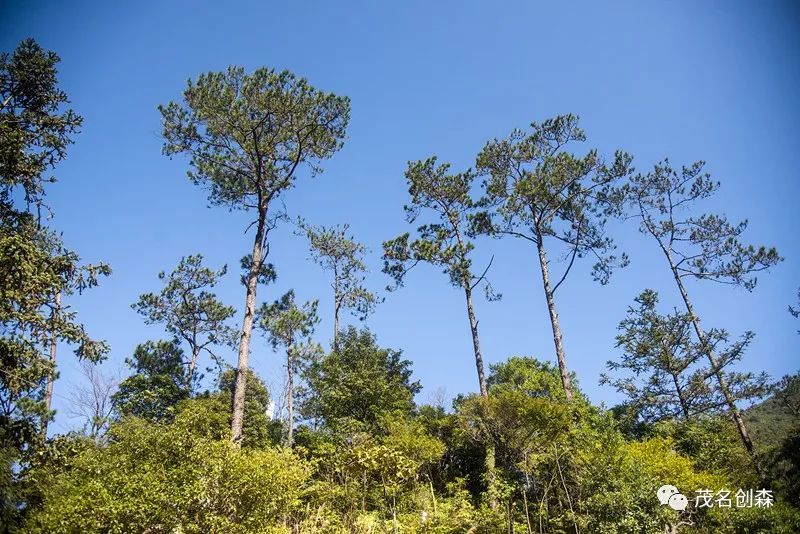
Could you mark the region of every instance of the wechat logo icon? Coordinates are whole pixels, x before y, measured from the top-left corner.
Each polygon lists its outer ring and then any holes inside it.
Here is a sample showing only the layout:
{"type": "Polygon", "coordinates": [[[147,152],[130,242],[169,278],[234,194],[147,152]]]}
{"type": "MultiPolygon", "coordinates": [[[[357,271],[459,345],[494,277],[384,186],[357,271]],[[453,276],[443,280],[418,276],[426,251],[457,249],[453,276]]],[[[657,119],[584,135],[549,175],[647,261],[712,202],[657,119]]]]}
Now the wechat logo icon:
{"type": "Polygon", "coordinates": [[[663,485],[656,492],[659,501],[661,505],[667,505],[675,511],[682,511],[686,509],[688,505],[688,500],[686,496],[680,493],[676,487],[672,485],[663,485]]]}

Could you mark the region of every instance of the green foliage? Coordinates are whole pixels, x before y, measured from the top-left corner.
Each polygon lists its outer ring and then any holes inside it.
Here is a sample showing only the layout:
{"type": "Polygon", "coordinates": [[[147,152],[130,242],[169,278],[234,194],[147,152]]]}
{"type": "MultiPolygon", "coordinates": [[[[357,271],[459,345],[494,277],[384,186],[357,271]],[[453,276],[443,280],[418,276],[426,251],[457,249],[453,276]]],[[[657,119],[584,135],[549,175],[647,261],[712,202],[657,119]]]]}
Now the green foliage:
{"type": "MultiPolygon", "coordinates": [[[[488,381],[492,392],[507,389],[519,391],[531,397],[543,398],[553,401],[565,400],[565,395],[561,383],[558,369],[549,362],[543,362],[534,358],[514,356],[504,362],[490,365],[491,373],[488,381]]],[[[573,383],[576,383],[573,374],[573,383]]]]}
{"type": "Polygon", "coordinates": [[[349,228],[347,224],[328,227],[310,225],[301,220],[299,225],[309,242],[312,259],[324,269],[333,275],[332,287],[334,294],[334,312],[335,334],[338,335],[338,320],[341,309],[349,310],[361,320],[365,320],[368,315],[373,312],[378,298],[364,287],[367,269],[364,259],[366,247],[347,235],[349,228]]]}
{"type": "Polygon", "coordinates": [[[320,171],[318,162],[329,157],[341,147],[349,117],[349,99],[314,89],[304,78],[298,78],[288,71],[279,72],[261,67],[248,75],[243,68],[231,66],[226,71],[201,74],[196,81],[190,80],[183,94],[183,103],[172,102],[159,108],[163,119],[164,153],[168,155],[184,153],[190,156],[192,169],[188,174],[192,182],[210,187],[210,202],[237,208],[261,208],[273,198],[292,185],[298,165],[305,162],[314,173],[320,171]]]}
{"type": "Polygon", "coordinates": [[[198,435],[198,413],[194,410],[181,411],[172,424],[151,423],[137,418],[127,419],[111,428],[112,439],[108,447],[86,450],[75,458],[70,469],[48,473],[51,483],[42,489],[42,507],[27,518],[25,532],[220,532],[264,532],[276,526],[290,513],[298,508],[310,467],[287,451],[276,449],[236,449],[225,439],[215,439],[198,435]]]}
{"type": "Polygon", "coordinates": [[[45,433],[47,422],[54,416],[50,409],[47,388],[57,376],[54,347],[58,342],[72,345],[78,358],[98,362],[108,351],[107,345],[90,337],[68,304],[62,305],[61,300],[97,284],[99,277],[111,274],[107,265],[80,265],[80,259],[75,253],[64,248],[58,235],[42,225],[42,212],[50,212],[44,203],[45,185],[56,180],[46,174],[66,156],[66,151],[83,120],[71,110],[63,108],[68,102],[66,94],[58,88],[56,64],[61,60],[55,53],[42,49],[32,38],[21,42],[14,52],[0,54],[0,448],[26,449],[32,445],[36,437],[45,433]]]}
{"type": "MultiPolygon", "coordinates": [[[[257,283],[260,285],[266,285],[273,283],[277,280],[277,272],[273,264],[264,262],[261,262],[261,265],[255,270],[257,278],[257,283]]],[[[248,254],[240,259],[240,267],[243,273],[241,277],[241,281],[242,285],[247,286],[248,280],[247,274],[253,270],[252,254],[248,254]]]]}
{"type": "Polygon", "coordinates": [[[178,403],[189,396],[189,392],[184,386],[187,380],[187,371],[184,367],[183,352],[177,340],[169,341],[149,341],[136,347],[131,358],[126,358],[126,363],[135,373],[121,382],[117,392],[111,397],[115,410],[121,415],[131,415],[151,421],[170,420],[178,403]]]}
{"type": "Polygon", "coordinates": [[[773,395],[764,401],[749,408],[743,413],[752,431],[754,441],[764,460],[764,464],[773,487],[778,495],[795,506],[800,506],[800,374],[786,375],[775,385],[773,395]]]}
{"type": "Polygon", "coordinates": [[[408,223],[413,223],[422,217],[431,221],[418,227],[416,232],[418,237],[412,241],[408,232],[383,243],[384,272],[394,279],[395,289],[403,285],[407,273],[421,262],[438,267],[449,277],[450,283],[464,291],[480,392],[486,396],[487,390],[476,315],[473,302],[473,291],[482,283],[487,299],[498,300],[501,296],[494,292],[486,276],[493,258],[480,275],[473,272],[471,254],[474,249],[474,244],[470,237],[470,220],[475,214],[476,206],[470,192],[475,174],[471,171],[455,174],[449,174],[449,164],[437,165],[436,156],[423,161],[410,162],[405,172],[412,204],[404,207],[408,223]]]}
{"type": "Polygon", "coordinates": [[[618,150],[611,165],[607,165],[594,149],[582,157],[567,152],[566,147],[572,143],[586,141],[586,136],[578,125],[578,116],[565,115],[532,124],[530,133],[515,129],[507,139],[489,141],[477,157],[477,169],[488,178],[484,181],[485,196],[481,201],[482,205],[492,207],[474,217],[473,231],[499,236],[508,235],[522,238],[542,247],[545,238],[552,238],[566,247],[566,257],[572,258],[561,280],[566,277],[575,258],[590,255],[596,258],[592,273],[596,280],[606,284],[614,267],[627,265],[627,256],[615,257],[613,240],[604,234],[605,218],[611,207],[610,200],[618,195],[618,181],[630,173],[631,156],[618,150]]]}
{"type": "Polygon", "coordinates": [[[437,157],[432,157],[426,160],[409,163],[406,173],[412,204],[405,207],[408,222],[412,223],[421,217],[432,214],[434,222],[417,227],[418,238],[409,242],[410,234],[406,233],[384,243],[384,271],[394,279],[396,286],[401,286],[408,271],[421,262],[429,263],[442,269],[454,286],[471,290],[483,282],[487,296],[491,299],[498,298],[484,276],[474,274],[471,269],[472,261],[470,254],[475,246],[468,236],[470,216],[475,213],[475,204],[470,195],[470,190],[476,174],[471,171],[455,174],[448,174],[450,164],[437,165],[437,157]]]}
{"type": "Polygon", "coordinates": [[[800,531],[798,376],[787,377],[775,389],[773,398],[746,411],[761,462],[779,501],[770,509],[690,509],[685,514],[659,504],[656,489],[669,482],[689,495],[697,488],[758,488],[763,479],[743,466],[750,464],[736,402],[763,395],[767,379],[730,369],[742,357],[754,334],[735,341],[721,328],[702,332],[682,280],[691,278],[755,287],[755,275],[781,261],[776,250],[742,244],[746,223],[731,224],[722,215],[683,216],[683,208],[712,194],[718,186],[696,165],[676,172],[665,162],[623,187],[618,183],[630,174],[631,157],[621,152],[607,165],[594,149],[580,156],[566,150],[586,137],[571,114],[515,131],[507,139],[490,141],[478,156],[477,171],[452,173],[434,158],[410,163],[406,172],[411,202],[406,208],[409,223],[420,222],[413,239],[410,232],[384,243],[384,270],[400,287],[409,270],[422,261],[442,269],[465,292],[482,395],[457,396],[452,413],[440,406],[416,406],[413,397],[421,390],[401,352],[380,347],[369,330],[337,329],[341,307],[365,318],[377,301],[364,287],[364,247],[347,235],[348,225],[325,228],[300,224],[310,242],[312,259],[333,273],[336,333],[332,353],[324,355],[311,338],[318,319],[317,300],[298,305],[293,291],[255,310],[256,287],[275,280],[267,236],[285,213],[274,208],[302,167],[315,173],[342,145],[349,117],[349,100],[311,87],[306,80],[262,68],[248,74],[238,66],[189,81],[181,102],[161,106],[165,154],[190,157],[189,179],[208,188],[210,203],[257,212],[253,250],[241,260],[247,292],[242,335],[237,338],[227,324],[235,310],[220,303],[210,291],[225,272],[203,267],[201,255],[183,257],[160,292],[143,294],[134,307],[148,322],[163,324],[176,339],[140,344],[127,362],[134,372],[112,397],[117,416],[104,440],[93,440],[75,433],[45,440],[57,341],[72,344],[79,358],[98,362],[108,350],[78,323],[66,298],[96,284],[107,265],[86,266],[33,214],[44,208],[45,175],[63,156],[82,120],[64,106],[67,96],[56,87],[57,56],[25,40],[14,53],[0,56],[0,530],[4,532],[361,533],[619,532],[790,533],[800,531]],[[595,257],[593,277],[606,284],[613,268],[626,263],[605,232],[606,216],[621,215],[625,203],[665,253],[688,313],[659,314],[655,291],[644,291],[620,325],[621,361],[609,365],[630,374],[610,382],[630,398],[616,413],[595,406],[573,384],[576,377],[567,371],[553,295],[579,257],[595,257]],[[494,365],[485,380],[471,293],[482,283],[490,298],[495,296],[485,276],[473,271],[474,238],[479,234],[516,236],[537,245],[559,366],[519,356],[494,365]],[[286,348],[288,444],[293,446],[293,404],[297,377],[306,425],[299,425],[294,451],[280,447],[282,425],[269,420],[270,396],[262,381],[247,367],[253,319],[274,348],[286,348]],[[196,395],[198,355],[240,341],[238,366],[220,373],[217,391],[196,395]],[[558,245],[569,263],[551,286],[544,242],[558,245]],[[484,198],[472,200],[475,177],[484,175],[484,198]],[[738,424],[716,414],[724,403],[738,424]],[[708,355],[709,367],[697,363],[700,355],[708,355]]]}
{"type": "MultiPolygon", "coordinates": [[[[242,447],[264,447],[271,443],[279,443],[279,430],[267,414],[270,403],[270,395],[264,383],[253,371],[248,369],[247,385],[248,393],[245,401],[243,425],[243,432],[242,447]]],[[[236,375],[235,370],[227,370],[220,375],[219,382],[218,394],[210,396],[216,399],[216,406],[220,414],[224,414],[226,427],[230,427],[230,407],[235,385],[236,375]]]]}
{"type": "Polygon", "coordinates": [[[235,331],[225,323],[236,313],[233,307],[223,305],[209,289],[216,285],[219,278],[226,274],[226,266],[217,272],[202,265],[203,257],[199,254],[182,258],[176,268],[168,275],[163,271],[157,276],[164,281],[164,287],[158,294],[150,293],[141,295],[132,308],[145,317],[146,324],[163,324],[167,332],[189,345],[190,357],[183,387],[189,391],[195,379],[195,368],[201,351],[207,351],[214,359],[218,359],[210,348],[216,345],[234,346],[236,339],[235,331]]]}
{"type": "Polygon", "coordinates": [[[58,87],[57,68],[60,58],[55,52],[45,50],[32,39],[26,39],[19,44],[13,53],[3,52],[0,57],[0,215],[5,220],[12,215],[13,194],[15,190],[21,190],[26,205],[43,206],[44,184],[55,181],[54,177],[44,175],[66,156],[67,147],[72,143],[72,136],[79,131],[83,119],[72,110],[63,108],[69,101],[67,95],[58,87]]]}
{"type": "Polygon", "coordinates": [[[707,470],[722,475],[729,481],[734,482],[740,487],[754,487],[760,482],[751,468],[747,453],[741,442],[737,440],[737,430],[730,418],[722,416],[697,417],[690,421],[664,421],[656,425],[651,431],[652,435],[670,439],[676,450],[692,459],[698,469],[707,470]]]}
{"type": "Polygon", "coordinates": [[[419,383],[411,380],[410,361],[402,359],[401,351],[379,348],[375,336],[365,329],[359,330],[352,326],[340,332],[338,346],[329,354],[309,367],[306,373],[307,389],[302,402],[301,413],[306,417],[333,427],[355,422],[367,428],[376,428],[379,423],[380,414],[390,412],[409,414],[414,407],[413,396],[421,389],[419,383]]]}
{"type": "Polygon", "coordinates": [[[299,449],[316,461],[316,478],[322,482],[315,499],[334,506],[347,524],[356,529],[366,510],[376,508],[386,519],[402,512],[415,510],[420,506],[430,506],[430,495],[426,490],[426,482],[430,480],[430,471],[444,452],[444,444],[428,433],[422,424],[399,413],[383,413],[374,434],[341,427],[334,430],[313,431],[307,428],[301,429],[298,438],[299,449]]]}
{"type": "Polygon", "coordinates": [[[301,164],[309,169],[312,175],[320,171],[319,162],[330,157],[341,148],[349,118],[349,99],[320,91],[289,72],[260,68],[248,75],[243,68],[231,66],[224,72],[201,74],[196,82],[189,80],[181,103],[173,102],[161,107],[164,143],[163,150],[165,155],[185,154],[190,157],[189,177],[194,183],[208,187],[210,203],[236,209],[255,210],[258,217],[247,227],[256,226],[252,251],[241,263],[250,268],[243,281],[246,287],[246,308],[241,332],[237,368],[239,372],[234,393],[232,428],[232,440],[239,442],[241,435],[250,344],[258,283],[274,278],[274,271],[265,261],[269,251],[268,235],[284,214],[270,215],[270,203],[292,187],[301,164]]]}
{"type": "Polygon", "coordinates": [[[605,233],[606,218],[614,209],[613,199],[620,195],[619,181],[630,173],[631,155],[618,151],[611,165],[607,165],[594,149],[581,158],[567,151],[567,146],[586,139],[576,116],[566,115],[547,120],[540,124],[532,123],[530,133],[515,129],[507,139],[489,141],[476,158],[478,171],[486,177],[483,183],[484,197],[478,202],[483,210],[471,216],[471,233],[483,233],[497,237],[508,236],[523,239],[536,247],[546,303],[548,310],[562,383],[567,399],[572,398],[573,392],[554,295],[569,274],[576,259],[589,255],[596,259],[592,272],[593,278],[603,284],[608,283],[613,270],[628,264],[627,255],[614,256],[615,244],[605,233]],[[555,246],[569,262],[557,279],[552,277],[550,262],[547,257],[555,246]]]}
{"type": "Polygon", "coordinates": [[[617,347],[624,351],[620,362],[608,361],[607,368],[617,373],[626,372],[624,376],[613,379],[605,374],[601,375],[601,384],[609,384],[628,397],[626,404],[631,411],[633,422],[650,423],[666,419],[679,418],[686,420],[719,408],[722,403],[714,395],[708,380],[714,374],[698,363],[704,355],[700,347],[692,340],[691,316],[677,311],[663,316],[657,312],[658,295],[655,291],[647,289],[635,298],[636,306],[628,307],[628,313],[618,326],[617,347]]]}
{"type": "Polygon", "coordinates": [[[318,300],[307,302],[300,307],[295,303],[294,290],[290,290],[279,300],[270,305],[265,304],[257,311],[258,323],[274,348],[281,346],[286,348],[287,394],[287,430],[286,445],[291,446],[293,442],[294,422],[294,398],[296,394],[295,378],[297,374],[311,362],[317,360],[322,352],[321,347],[309,339],[319,319],[317,314],[318,300]]]}
{"type": "Polygon", "coordinates": [[[764,449],[769,448],[779,444],[796,426],[800,420],[800,372],[792,375],[786,375],[773,386],[771,397],[748,408],[744,413],[746,419],[751,425],[754,438],[764,449]]]}
{"type": "Polygon", "coordinates": [[[751,291],[757,283],[756,274],[778,264],[782,259],[775,248],[744,244],[740,238],[748,224],[746,220],[735,224],[729,222],[725,216],[713,214],[691,216],[687,212],[695,202],[711,197],[721,185],[704,172],[705,163],[701,161],[677,170],[672,167],[668,160],[664,160],[647,173],[634,175],[625,192],[632,205],[631,212],[641,220],[641,231],[654,237],[663,251],[668,254],[676,276],[734,284],[751,291]]]}
{"type": "Polygon", "coordinates": [[[278,300],[271,304],[263,304],[258,311],[259,325],[264,331],[274,349],[280,346],[291,348],[301,339],[310,336],[319,320],[317,313],[318,304],[317,300],[307,302],[299,307],[295,301],[294,291],[290,290],[278,300]]]}

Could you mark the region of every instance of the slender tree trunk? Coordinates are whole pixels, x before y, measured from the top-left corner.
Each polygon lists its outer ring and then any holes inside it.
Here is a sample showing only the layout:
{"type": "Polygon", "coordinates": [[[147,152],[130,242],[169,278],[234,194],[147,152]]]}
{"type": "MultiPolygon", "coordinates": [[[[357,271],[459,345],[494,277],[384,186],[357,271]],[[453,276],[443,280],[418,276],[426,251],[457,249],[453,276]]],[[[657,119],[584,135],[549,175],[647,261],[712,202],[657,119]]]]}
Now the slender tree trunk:
{"type": "Polygon", "coordinates": [[[191,392],[191,387],[193,379],[197,361],[199,357],[200,350],[194,342],[192,345],[192,352],[184,384],[184,388],[188,396],[191,392]]]}
{"type": "Polygon", "coordinates": [[[675,386],[682,412],[686,421],[688,421],[690,417],[689,414],[688,406],[684,397],[684,394],[679,382],[677,374],[671,373],[674,385],[675,386]]]}
{"type": "Polygon", "coordinates": [[[393,528],[393,532],[394,534],[398,534],[399,530],[398,529],[398,525],[396,509],[396,498],[394,493],[393,492],[392,499],[392,506],[393,528]]]}
{"type": "Polygon", "coordinates": [[[480,395],[486,399],[488,396],[488,388],[485,376],[484,365],[480,345],[478,330],[478,322],[475,315],[472,297],[472,292],[468,284],[465,284],[465,294],[468,316],[470,324],[475,360],[478,375],[480,395]]]}
{"type": "Polygon", "coordinates": [[[525,466],[525,478],[526,482],[523,491],[523,497],[524,509],[526,520],[527,530],[528,534],[533,534],[531,522],[529,512],[529,508],[527,498],[527,492],[530,486],[530,479],[528,471],[527,462],[527,450],[524,454],[525,466]]]}
{"type": "Polygon", "coordinates": [[[437,502],[431,477],[429,476],[428,475],[429,481],[429,486],[432,500],[432,504],[433,514],[435,517],[437,514],[437,502]]]}
{"type": "Polygon", "coordinates": [[[562,384],[565,392],[566,399],[569,401],[573,399],[573,389],[566,362],[566,358],[558,316],[550,281],[549,275],[548,262],[541,235],[539,235],[537,242],[538,253],[544,290],[551,322],[554,342],[562,384]]]}
{"type": "MultiPolygon", "coordinates": [[[[488,399],[488,387],[485,375],[484,366],[480,345],[478,329],[478,322],[474,310],[472,298],[472,292],[468,281],[465,281],[464,288],[468,315],[472,337],[475,360],[479,383],[480,394],[482,398],[488,399]]],[[[487,476],[487,484],[490,495],[490,505],[493,510],[497,508],[498,502],[493,490],[495,483],[496,459],[494,446],[487,443],[486,450],[485,464],[487,476]]]]}
{"type": "Polygon", "coordinates": [[[54,384],[57,352],[57,329],[55,325],[60,310],[61,302],[61,292],[59,291],[55,297],[55,302],[51,317],[52,326],[50,339],[49,354],[49,360],[52,366],[52,370],[47,379],[44,399],[46,414],[42,421],[41,428],[41,436],[43,441],[46,439],[49,420],[49,413],[51,408],[54,384]]]}
{"type": "Polygon", "coordinates": [[[334,328],[333,347],[336,352],[338,349],[338,345],[339,323],[339,315],[341,304],[339,296],[335,296],[334,321],[334,328]]]}
{"type": "Polygon", "coordinates": [[[237,372],[233,400],[231,431],[231,441],[236,445],[241,445],[245,396],[251,337],[254,318],[259,268],[262,261],[263,243],[268,212],[266,205],[262,205],[259,209],[259,217],[252,252],[252,259],[247,281],[245,311],[238,353],[237,372]]]}
{"type": "Polygon", "coordinates": [[[740,411],[736,405],[735,400],[724,376],[719,367],[719,362],[707,342],[707,337],[701,326],[680,276],[670,259],[672,272],[699,341],[710,363],[713,372],[716,378],[721,392],[729,408],[731,417],[735,423],[743,443],[748,453],[751,457],[755,468],[759,475],[763,475],[756,458],[753,444],[747,428],[740,411]]]}
{"type": "Polygon", "coordinates": [[[293,447],[293,425],[294,421],[293,400],[293,358],[291,349],[287,349],[287,406],[288,418],[287,441],[287,447],[293,447]]]}

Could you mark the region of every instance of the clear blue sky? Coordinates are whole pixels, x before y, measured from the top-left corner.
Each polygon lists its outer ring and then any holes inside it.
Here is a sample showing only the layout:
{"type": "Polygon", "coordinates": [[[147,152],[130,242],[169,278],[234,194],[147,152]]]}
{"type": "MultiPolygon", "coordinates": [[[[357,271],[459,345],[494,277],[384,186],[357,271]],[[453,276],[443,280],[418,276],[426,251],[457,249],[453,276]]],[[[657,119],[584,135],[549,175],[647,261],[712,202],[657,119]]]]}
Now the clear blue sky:
{"type": "MultiPolygon", "coordinates": [[[[380,243],[406,230],[402,207],[408,198],[403,173],[407,161],[435,154],[459,168],[470,166],[486,140],[559,113],[579,113],[590,144],[607,153],[618,147],[633,153],[642,170],[666,155],[676,164],[703,158],[724,187],[708,208],[751,221],[750,240],[777,246],[787,261],[762,278],[753,294],[723,286],[690,285],[705,325],[724,327],[737,335],[750,328],[758,334],[741,367],[780,375],[798,370],[798,322],[786,312],[800,285],[798,142],[800,67],[800,8],[796,2],[667,1],[561,2],[366,2],[197,2],[2,2],[0,45],[7,51],[29,35],[61,55],[60,80],[86,124],[47,194],[67,243],[88,261],[109,261],[115,273],[98,288],[71,302],[94,335],[107,339],[113,348],[107,367],[120,369],[136,343],[163,335],[158,327],[146,327],[129,306],[142,292],[158,289],[157,271],[173,267],[181,256],[201,251],[212,265],[233,267],[217,293],[227,303],[243,308],[243,293],[235,266],[251,245],[244,214],[206,207],[205,193],[185,179],[186,161],[162,157],[158,105],[179,97],[187,78],[232,64],[290,69],[316,86],[352,98],[352,117],[346,145],[313,181],[304,176],[285,198],[290,213],[320,224],[350,223],[357,237],[370,246],[371,286],[382,289],[388,281],[380,272],[380,243]]],[[[434,268],[418,268],[402,291],[390,294],[368,323],[383,345],[403,349],[424,389],[421,400],[440,387],[450,395],[478,389],[463,296],[434,268]]],[[[569,364],[593,401],[614,404],[620,397],[596,382],[606,360],[615,356],[614,330],[634,296],[647,287],[660,290],[666,307],[679,303],[655,247],[630,228],[618,227],[615,234],[633,262],[604,288],[592,283],[585,263],[573,272],[557,296],[569,364]]],[[[480,241],[478,257],[496,256],[491,276],[504,300],[476,303],[487,362],[524,354],[554,361],[552,340],[533,250],[516,241],[480,241]]],[[[260,293],[260,300],[271,300],[293,287],[301,299],[321,298],[323,320],[317,338],[326,344],[332,335],[331,297],[326,276],[307,259],[306,244],[284,227],[274,234],[271,259],[278,269],[279,283],[260,293]]],[[[260,339],[253,345],[252,366],[275,388],[280,382],[279,357],[260,339]]],[[[56,385],[57,431],[70,427],[62,409],[77,367],[73,354],[61,351],[62,378],[56,385]]]]}

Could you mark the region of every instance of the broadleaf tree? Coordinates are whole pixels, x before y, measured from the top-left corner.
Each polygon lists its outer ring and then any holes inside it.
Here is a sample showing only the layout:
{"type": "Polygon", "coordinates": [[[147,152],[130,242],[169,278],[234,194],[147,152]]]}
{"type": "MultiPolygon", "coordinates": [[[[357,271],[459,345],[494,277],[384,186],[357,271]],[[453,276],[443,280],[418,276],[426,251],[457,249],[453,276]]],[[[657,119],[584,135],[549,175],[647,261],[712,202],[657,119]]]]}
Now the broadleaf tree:
{"type": "Polygon", "coordinates": [[[627,265],[627,255],[616,256],[614,242],[605,232],[606,218],[614,206],[609,200],[616,197],[619,181],[630,172],[631,156],[618,150],[610,164],[606,163],[594,148],[581,157],[567,151],[567,146],[587,139],[575,115],[565,115],[532,124],[530,132],[515,129],[507,139],[489,141],[477,157],[477,168],[486,177],[483,183],[485,195],[481,200],[484,210],[473,219],[473,231],[500,237],[509,236],[522,239],[536,247],[546,303],[549,314],[558,364],[567,399],[572,399],[573,392],[554,295],[570,273],[576,259],[589,256],[595,260],[592,276],[602,284],[607,283],[614,268],[627,265]],[[553,277],[548,253],[563,252],[566,266],[559,277],[553,277]]]}
{"type": "Polygon", "coordinates": [[[402,351],[379,347],[374,334],[367,330],[350,326],[340,332],[339,345],[330,353],[310,364],[304,373],[307,382],[300,409],[304,417],[333,429],[352,426],[353,422],[368,430],[378,431],[382,414],[400,414],[404,417],[410,417],[415,406],[413,397],[421,391],[421,384],[412,377],[411,361],[403,358],[402,351]]]}
{"type": "Polygon", "coordinates": [[[245,308],[238,351],[237,372],[231,428],[234,444],[241,440],[244,403],[252,330],[255,314],[257,286],[269,249],[268,237],[276,201],[293,185],[304,167],[313,175],[321,171],[320,162],[332,156],[342,146],[349,117],[350,99],[321,91],[289,72],[260,68],[248,74],[243,68],[231,66],[226,71],[201,74],[196,81],[189,80],[181,102],[173,102],[160,107],[165,141],[163,150],[166,155],[185,154],[190,158],[189,178],[196,184],[208,187],[210,203],[253,212],[255,216],[248,228],[255,227],[246,282],[245,308]]]}

